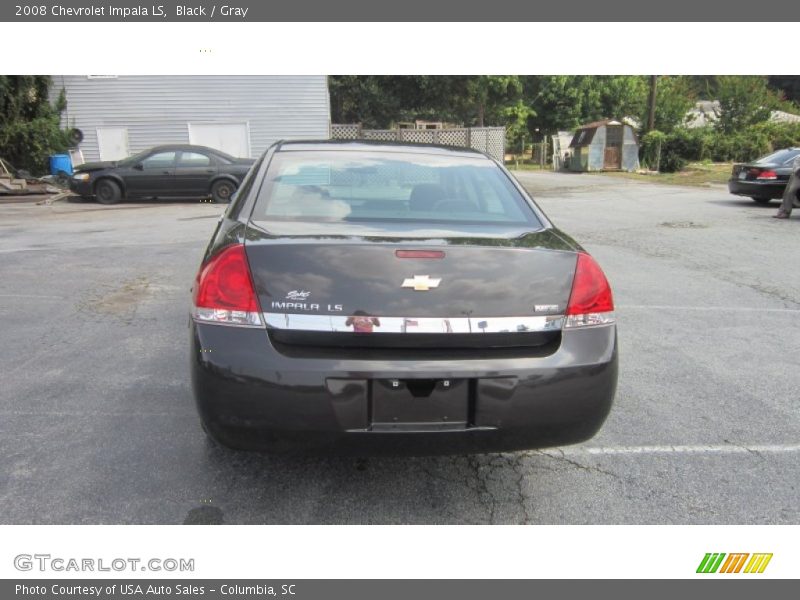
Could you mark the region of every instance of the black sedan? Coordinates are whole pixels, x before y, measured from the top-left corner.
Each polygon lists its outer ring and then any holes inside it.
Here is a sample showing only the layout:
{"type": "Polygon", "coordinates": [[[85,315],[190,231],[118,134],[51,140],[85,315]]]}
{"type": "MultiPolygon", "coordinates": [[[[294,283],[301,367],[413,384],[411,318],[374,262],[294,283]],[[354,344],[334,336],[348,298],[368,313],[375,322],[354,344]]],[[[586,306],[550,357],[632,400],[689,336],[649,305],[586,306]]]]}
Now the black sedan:
{"type": "Polygon", "coordinates": [[[280,142],[267,150],[220,221],[205,254],[194,285],[191,327],[191,367],[193,388],[203,427],[213,441],[237,448],[260,448],[272,451],[419,454],[503,451],[575,443],[593,437],[610,410],[617,383],[617,339],[612,292],[599,264],[572,239],[554,226],[505,168],[477,151],[436,146],[338,142],[280,142]]]}
{"type": "Polygon", "coordinates": [[[95,197],[99,203],[114,204],[124,199],[143,198],[195,198],[210,197],[214,202],[227,203],[255,160],[233,157],[221,151],[202,146],[188,145],[166,145],[155,147],[120,161],[87,163],[77,167],[70,181],[70,190],[84,198],[95,197]]]}
{"type": "Polygon", "coordinates": [[[766,204],[772,200],[781,198],[783,194],[791,174],[793,161],[800,153],[800,148],[789,148],[774,152],[751,163],[734,165],[728,187],[731,194],[746,196],[758,203],[766,204]]]}

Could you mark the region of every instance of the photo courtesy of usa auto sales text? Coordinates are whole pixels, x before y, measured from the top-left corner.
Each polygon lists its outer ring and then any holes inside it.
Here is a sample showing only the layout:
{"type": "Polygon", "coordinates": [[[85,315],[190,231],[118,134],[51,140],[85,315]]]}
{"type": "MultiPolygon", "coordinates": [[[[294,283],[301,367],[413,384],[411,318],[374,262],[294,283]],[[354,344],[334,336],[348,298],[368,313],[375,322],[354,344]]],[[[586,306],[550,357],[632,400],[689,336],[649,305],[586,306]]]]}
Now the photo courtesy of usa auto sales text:
{"type": "Polygon", "coordinates": [[[15,589],[15,596],[36,596],[49,594],[55,596],[63,595],[76,596],[99,597],[116,594],[134,596],[182,596],[203,595],[206,591],[204,586],[190,585],[151,585],[129,584],[87,585],[54,584],[46,585],[32,585],[16,584],[15,589]]]}
{"type": "MultiPolygon", "coordinates": [[[[163,585],[119,584],[97,585],[78,585],[60,584],[34,585],[16,584],[15,589],[15,596],[44,596],[48,594],[55,596],[76,596],[97,597],[118,595],[159,597],[170,596],[194,596],[203,595],[207,593],[217,593],[217,587],[212,588],[200,585],[163,585]]],[[[253,595],[260,596],[292,596],[297,593],[295,584],[267,585],[257,585],[221,584],[219,588],[219,594],[225,596],[253,595]]]]}

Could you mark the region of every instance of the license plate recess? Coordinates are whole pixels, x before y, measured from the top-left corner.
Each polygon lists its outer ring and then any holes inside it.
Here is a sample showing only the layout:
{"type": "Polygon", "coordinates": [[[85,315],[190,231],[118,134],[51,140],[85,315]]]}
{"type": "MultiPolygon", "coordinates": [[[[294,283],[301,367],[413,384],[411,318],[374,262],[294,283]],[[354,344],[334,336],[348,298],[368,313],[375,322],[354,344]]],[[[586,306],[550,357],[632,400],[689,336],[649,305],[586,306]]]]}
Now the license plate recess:
{"type": "Polygon", "coordinates": [[[468,423],[470,387],[468,379],[381,379],[372,381],[371,390],[371,425],[373,430],[445,430],[466,428],[468,423]]]}

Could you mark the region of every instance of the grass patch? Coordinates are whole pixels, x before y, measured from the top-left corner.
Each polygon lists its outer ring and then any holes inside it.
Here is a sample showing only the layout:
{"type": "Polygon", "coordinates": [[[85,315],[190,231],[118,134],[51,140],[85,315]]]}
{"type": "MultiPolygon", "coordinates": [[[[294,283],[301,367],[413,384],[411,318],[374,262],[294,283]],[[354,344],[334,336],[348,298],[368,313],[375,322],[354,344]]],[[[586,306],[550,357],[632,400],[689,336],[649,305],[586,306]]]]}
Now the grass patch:
{"type": "Polygon", "coordinates": [[[510,170],[529,171],[552,171],[552,163],[547,163],[542,167],[538,162],[534,162],[528,159],[526,160],[521,160],[517,161],[511,160],[506,160],[504,164],[506,168],[510,170]]]}
{"type": "Polygon", "coordinates": [[[713,184],[725,184],[730,177],[733,163],[691,163],[682,171],[674,173],[661,173],[653,174],[618,172],[605,172],[599,173],[607,176],[624,178],[647,182],[664,184],[706,187],[713,184]]]}

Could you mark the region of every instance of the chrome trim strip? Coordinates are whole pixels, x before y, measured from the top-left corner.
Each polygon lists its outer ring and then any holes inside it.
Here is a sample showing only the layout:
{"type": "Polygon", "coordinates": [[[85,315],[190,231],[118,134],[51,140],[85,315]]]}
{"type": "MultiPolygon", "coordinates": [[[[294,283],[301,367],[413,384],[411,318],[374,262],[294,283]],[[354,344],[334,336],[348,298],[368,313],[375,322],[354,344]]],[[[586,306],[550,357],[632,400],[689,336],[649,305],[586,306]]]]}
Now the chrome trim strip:
{"type": "Polygon", "coordinates": [[[458,317],[454,318],[342,316],[334,315],[316,315],[289,313],[265,313],[263,315],[267,328],[286,330],[328,332],[352,332],[356,330],[362,333],[401,333],[405,334],[426,333],[444,334],[473,333],[523,333],[561,330],[565,320],[563,315],[554,315],[511,317],[458,317]]]}

